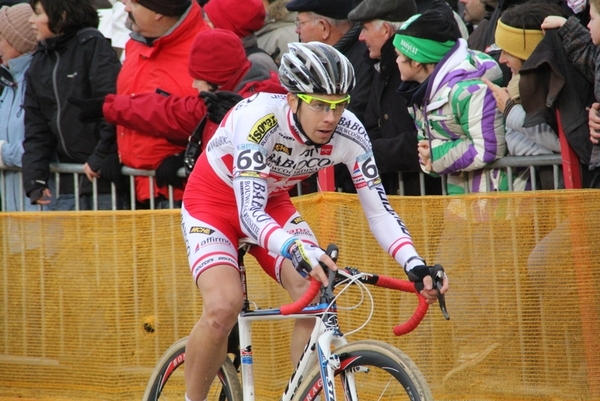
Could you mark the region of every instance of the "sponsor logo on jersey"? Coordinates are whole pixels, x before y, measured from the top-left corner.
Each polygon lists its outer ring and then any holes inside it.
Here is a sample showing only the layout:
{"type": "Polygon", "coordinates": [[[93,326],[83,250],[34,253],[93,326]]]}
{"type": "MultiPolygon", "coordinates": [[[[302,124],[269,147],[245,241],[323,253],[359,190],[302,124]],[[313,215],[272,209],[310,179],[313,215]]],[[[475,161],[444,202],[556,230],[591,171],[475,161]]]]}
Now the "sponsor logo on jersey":
{"type": "Polygon", "coordinates": [[[333,149],[333,145],[329,144],[325,145],[323,145],[320,150],[320,154],[323,156],[328,156],[332,154],[333,149]]]}
{"type": "Polygon", "coordinates": [[[212,235],[214,232],[214,230],[210,228],[206,227],[197,226],[193,226],[192,228],[191,226],[189,233],[192,234],[201,234],[212,235]]]}
{"type": "Polygon", "coordinates": [[[270,130],[277,126],[277,120],[274,115],[275,114],[271,113],[257,121],[250,131],[250,133],[247,138],[250,141],[256,143],[260,143],[262,140],[270,130]]]}
{"type": "Polygon", "coordinates": [[[280,152],[282,152],[288,155],[291,155],[292,151],[292,149],[283,144],[279,143],[276,143],[274,147],[274,150],[280,152]]]}
{"type": "Polygon", "coordinates": [[[291,235],[298,236],[302,235],[303,236],[309,237],[313,237],[310,231],[310,230],[303,228],[296,228],[288,231],[289,234],[291,235]]]}
{"type": "Polygon", "coordinates": [[[299,216],[295,218],[291,221],[291,223],[296,225],[301,223],[305,221],[303,218],[304,217],[299,216]]]}
{"type": "Polygon", "coordinates": [[[261,178],[265,179],[269,176],[266,174],[253,171],[238,171],[234,173],[234,178],[244,177],[245,178],[261,178]]]}

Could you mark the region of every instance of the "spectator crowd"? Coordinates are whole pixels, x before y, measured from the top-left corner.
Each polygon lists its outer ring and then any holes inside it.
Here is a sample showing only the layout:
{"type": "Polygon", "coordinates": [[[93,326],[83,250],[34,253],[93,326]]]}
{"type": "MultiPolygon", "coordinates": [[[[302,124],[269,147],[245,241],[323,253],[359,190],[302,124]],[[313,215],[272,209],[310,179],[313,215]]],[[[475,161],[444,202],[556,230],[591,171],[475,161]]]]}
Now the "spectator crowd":
{"type": "MultiPolygon", "coordinates": [[[[282,54],[288,51],[288,43],[317,41],[333,46],[349,59],[357,77],[348,109],[362,122],[372,144],[374,157],[387,194],[400,194],[398,173],[403,173],[402,193],[409,195],[477,192],[532,189],[531,175],[526,167],[514,175],[485,167],[505,156],[559,155],[566,145],[579,159],[583,187],[600,187],[600,78],[598,74],[600,34],[600,0],[343,0],[5,0],[0,2],[0,168],[3,178],[0,193],[5,211],[96,209],[110,209],[116,200],[117,208],[166,208],[180,205],[187,179],[181,168],[189,170],[229,109],[242,99],[259,92],[285,93],[277,74],[282,54]],[[51,163],[82,165],[84,174],[51,174],[51,163]],[[131,182],[122,173],[122,166],[155,172],[149,176],[136,176],[131,182]],[[559,141],[560,123],[567,141],[559,141]]],[[[335,186],[340,192],[357,192],[346,169],[335,169],[335,186]]],[[[536,170],[543,189],[553,188],[550,170],[536,170]]]]}

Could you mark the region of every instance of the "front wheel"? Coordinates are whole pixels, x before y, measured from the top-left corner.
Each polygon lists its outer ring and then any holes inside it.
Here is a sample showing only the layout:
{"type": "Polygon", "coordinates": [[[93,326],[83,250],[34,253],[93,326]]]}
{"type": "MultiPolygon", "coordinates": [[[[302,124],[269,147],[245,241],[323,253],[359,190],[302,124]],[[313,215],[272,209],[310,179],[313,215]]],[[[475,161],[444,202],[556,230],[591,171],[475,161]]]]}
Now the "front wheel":
{"type": "MultiPolygon", "coordinates": [[[[157,363],[148,383],[143,398],[144,401],[174,400],[183,400],[185,393],[184,373],[185,349],[187,341],[187,337],[179,340],[168,349],[157,363]]],[[[228,356],[220,369],[209,391],[208,400],[229,401],[241,401],[243,397],[241,388],[235,367],[228,356]]]]}
{"type": "MultiPolygon", "coordinates": [[[[340,358],[340,368],[335,371],[335,386],[337,399],[343,399],[355,401],[378,400],[409,401],[434,401],[426,380],[416,365],[406,354],[394,347],[384,342],[369,340],[365,340],[350,343],[334,351],[340,358]]],[[[325,400],[319,366],[315,366],[300,385],[294,398],[295,401],[311,401],[317,399],[325,400]]]]}

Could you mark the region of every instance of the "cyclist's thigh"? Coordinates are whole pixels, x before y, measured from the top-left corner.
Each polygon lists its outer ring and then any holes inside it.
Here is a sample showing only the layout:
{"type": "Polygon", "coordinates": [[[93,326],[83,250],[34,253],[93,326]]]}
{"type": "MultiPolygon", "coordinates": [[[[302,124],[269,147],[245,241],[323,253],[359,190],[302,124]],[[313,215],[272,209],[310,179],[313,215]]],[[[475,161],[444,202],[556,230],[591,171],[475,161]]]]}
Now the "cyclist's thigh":
{"type": "MultiPolygon", "coordinates": [[[[283,194],[269,199],[266,209],[266,211],[283,229],[295,237],[307,243],[317,245],[317,241],[315,236],[308,224],[300,215],[292,203],[288,194],[283,194]]],[[[282,264],[285,259],[282,256],[271,253],[267,250],[260,247],[252,247],[250,252],[257,260],[263,269],[272,277],[281,284],[281,270],[282,264]]]]}
{"type": "Polygon", "coordinates": [[[196,283],[201,273],[215,266],[229,266],[238,269],[237,256],[238,239],[234,229],[226,220],[214,221],[211,224],[191,215],[183,204],[182,209],[182,230],[187,249],[188,260],[191,272],[196,283]]]}

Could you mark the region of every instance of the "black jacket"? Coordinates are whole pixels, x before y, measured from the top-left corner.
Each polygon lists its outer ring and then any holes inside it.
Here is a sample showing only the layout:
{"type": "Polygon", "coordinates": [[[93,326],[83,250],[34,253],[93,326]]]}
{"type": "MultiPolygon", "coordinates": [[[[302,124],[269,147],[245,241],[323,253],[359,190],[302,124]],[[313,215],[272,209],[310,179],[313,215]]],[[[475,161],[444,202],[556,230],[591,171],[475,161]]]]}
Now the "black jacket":
{"type": "Polygon", "coordinates": [[[368,101],[374,70],[372,63],[368,62],[367,58],[368,52],[365,44],[358,40],[359,35],[362,28],[360,24],[356,24],[334,46],[339,51],[346,56],[354,67],[355,73],[356,84],[354,88],[350,93],[351,99],[348,109],[354,113],[358,117],[361,122],[364,122],[364,111],[368,101]]]}
{"type": "MultiPolygon", "coordinates": [[[[101,98],[107,94],[116,92],[116,80],[121,64],[109,41],[95,28],[85,28],[75,33],[62,35],[42,41],[34,55],[26,76],[27,85],[24,105],[25,111],[25,127],[24,154],[22,160],[25,192],[29,195],[33,190],[46,187],[49,176],[49,163],[56,159],[61,163],[89,164],[92,169],[97,172],[108,155],[116,152],[115,128],[104,121],[86,124],[78,120],[80,109],[67,99],[82,99],[101,98]]],[[[66,173],[60,181],[59,193],[74,194],[74,185],[72,175],[66,173]]],[[[80,194],[92,194],[92,183],[82,174],[79,183],[80,194]]],[[[110,189],[110,181],[101,178],[98,183],[99,193],[108,193],[110,189]]]]}
{"type": "Polygon", "coordinates": [[[541,121],[553,121],[554,108],[559,110],[565,135],[570,145],[583,164],[589,164],[592,148],[592,144],[589,139],[588,114],[585,108],[594,101],[593,88],[585,77],[577,71],[566,55],[560,36],[556,30],[549,30],[531,55],[524,63],[520,70],[520,77],[519,87],[522,105],[527,114],[525,125],[530,126],[537,124],[541,121]]]}

